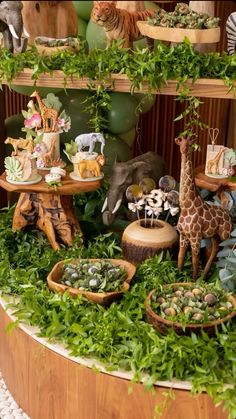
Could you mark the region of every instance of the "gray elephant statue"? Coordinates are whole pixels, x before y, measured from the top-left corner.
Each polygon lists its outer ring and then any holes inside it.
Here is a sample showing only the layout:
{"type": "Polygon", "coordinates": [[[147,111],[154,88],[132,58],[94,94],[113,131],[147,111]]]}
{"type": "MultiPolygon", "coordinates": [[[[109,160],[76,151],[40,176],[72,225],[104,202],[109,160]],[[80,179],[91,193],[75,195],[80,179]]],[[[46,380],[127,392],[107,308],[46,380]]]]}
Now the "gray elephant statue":
{"type": "Polygon", "coordinates": [[[26,50],[29,35],[26,31],[23,26],[22,10],[23,6],[21,1],[2,1],[0,4],[0,32],[2,32],[3,36],[4,43],[4,47],[8,48],[12,52],[22,52],[26,50]],[[22,36],[24,33],[24,37],[22,36]]]}
{"type": "Polygon", "coordinates": [[[156,182],[158,184],[159,179],[166,174],[166,164],[162,157],[153,152],[148,152],[126,162],[116,163],[113,166],[111,174],[109,189],[102,208],[103,218],[103,223],[108,226],[111,225],[122,202],[125,195],[125,192],[128,186],[132,184],[138,184],[145,177],[152,177],[156,182]]]}

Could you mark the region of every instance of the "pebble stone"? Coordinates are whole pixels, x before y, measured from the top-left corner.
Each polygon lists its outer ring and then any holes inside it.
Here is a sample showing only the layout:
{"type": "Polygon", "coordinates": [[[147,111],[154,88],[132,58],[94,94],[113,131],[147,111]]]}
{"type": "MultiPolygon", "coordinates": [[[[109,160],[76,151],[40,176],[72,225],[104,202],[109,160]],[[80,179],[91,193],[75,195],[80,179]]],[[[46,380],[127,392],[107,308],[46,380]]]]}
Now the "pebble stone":
{"type": "Polygon", "coordinates": [[[11,395],[7,388],[0,372],[0,419],[30,419],[28,415],[27,416],[17,404],[11,395]]]}

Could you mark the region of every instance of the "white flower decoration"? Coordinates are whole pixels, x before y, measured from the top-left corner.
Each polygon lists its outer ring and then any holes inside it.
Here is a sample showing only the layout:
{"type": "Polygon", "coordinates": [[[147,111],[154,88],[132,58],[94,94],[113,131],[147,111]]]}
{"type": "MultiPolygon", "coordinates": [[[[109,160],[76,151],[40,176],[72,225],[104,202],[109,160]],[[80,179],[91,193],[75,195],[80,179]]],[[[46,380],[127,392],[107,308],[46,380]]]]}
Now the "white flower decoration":
{"type": "Polygon", "coordinates": [[[143,204],[144,203],[140,202],[144,200],[139,200],[141,201],[138,201],[134,203],[128,203],[128,207],[132,212],[136,212],[142,210],[142,206],[143,204]]]}
{"type": "Polygon", "coordinates": [[[163,211],[162,207],[158,207],[150,206],[147,205],[145,209],[147,211],[147,215],[150,216],[154,216],[158,217],[161,212],[163,211]]]}
{"type": "Polygon", "coordinates": [[[179,207],[171,207],[170,209],[170,213],[173,217],[174,216],[179,212],[179,207]]]}

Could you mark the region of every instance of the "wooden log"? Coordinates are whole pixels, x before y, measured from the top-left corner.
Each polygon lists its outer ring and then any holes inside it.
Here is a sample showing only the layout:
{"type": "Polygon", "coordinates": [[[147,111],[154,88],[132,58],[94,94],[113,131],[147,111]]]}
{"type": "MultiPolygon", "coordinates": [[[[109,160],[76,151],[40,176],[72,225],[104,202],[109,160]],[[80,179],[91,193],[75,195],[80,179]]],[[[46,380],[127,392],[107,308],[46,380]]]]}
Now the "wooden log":
{"type": "Polygon", "coordinates": [[[72,197],[68,196],[63,197],[57,194],[31,193],[21,193],[14,213],[12,229],[16,231],[20,231],[28,225],[34,225],[45,233],[53,249],[57,251],[60,247],[58,239],[67,246],[71,246],[74,238],[80,229],[79,224],[74,213],[72,204],[72,197]]]}
{"type": "Polygon", "coordinates": [[[116,3],[116,7],[122,9],[124,9],[130,12],[133,12],[145,10],[145,5],[144,1],[121,1],[117,0],[116,3]]]}
{"type": "Polygon", "coordinates": [[[25,27],[30,36],[29,43],[32,43],[37,36],[43,36],[57,38],[64,38],[70,36],[77,36],[77,31],[78,21],[75,8],[74,7],[72,1],[34,1],[22,1],[23,5],[22,13],[25,27]]]}
{"type": "MultiPolygon", "coordinates": [[[[189,7],[193,10],[199,13],[207,13],[212,16],[214,16],[215,10],[215,1],[190,1],[189,3],[189,7]]],[[[207,44],[197,44],[193,46],[199,51],[204,52],[215,51],[216,49],[216,44],[214,43],[211,43],[207,44]]]]}

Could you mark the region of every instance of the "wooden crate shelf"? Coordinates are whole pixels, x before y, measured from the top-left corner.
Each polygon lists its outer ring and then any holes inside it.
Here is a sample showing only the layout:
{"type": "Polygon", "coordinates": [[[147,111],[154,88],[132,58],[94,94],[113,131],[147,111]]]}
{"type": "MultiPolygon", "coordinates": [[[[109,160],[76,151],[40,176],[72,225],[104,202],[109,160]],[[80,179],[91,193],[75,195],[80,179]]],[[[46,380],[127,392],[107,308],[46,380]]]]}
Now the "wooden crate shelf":
{"type": "MultiPolygon", "coordinates": [[[[236,94],[232,91],[228,92],[229,88],[225,85],[223,80],[213,79],[199,79],[193,85],[191,80],[187,83],[191,90],[191,94],[200,97],[230,99],[236,99],[236,94]]],[[[62,71],[56,70],[53,74],[45,73],[39,76],[37,82],[37,86],[42,87],[63,88],[65,85],[65,77],[62,71]]],[[[119,92],[130,92],[131,83],[126,75],[112,74],[110,82],[107,82],[107,86],[113,86],[113,90],[119,92]]],[[[32,70],[26,69],[13,80],[12,84],[26,86],[33,86],[35,82],[32,78],[32,70]]],[[[66,82],[66,88],[71,89],[88,89],[88,83],[92,81],[87,78],[78,79],[72,76],[73,77],[67,77],[66,82]]],[[[166,85],[159,90],[152,90],[154,94],[172,95],[174,96],[178,95],[177,89],[177,82],[174,80],[169,80],[166,85]]],[[[144,93],[148,91],[147,83],[143,82],[142,92],[144,93]]],[[[99,84],[95,80],[94,85],[99,84]]]]}

